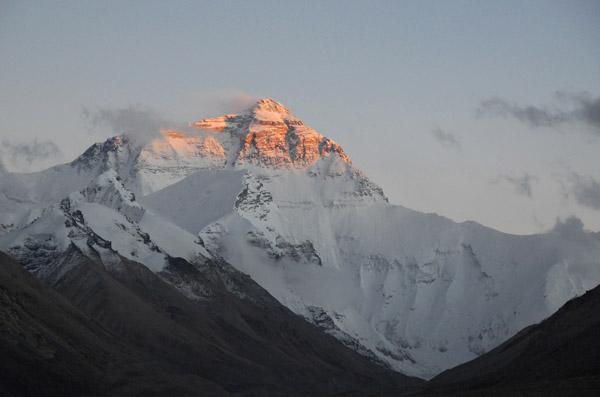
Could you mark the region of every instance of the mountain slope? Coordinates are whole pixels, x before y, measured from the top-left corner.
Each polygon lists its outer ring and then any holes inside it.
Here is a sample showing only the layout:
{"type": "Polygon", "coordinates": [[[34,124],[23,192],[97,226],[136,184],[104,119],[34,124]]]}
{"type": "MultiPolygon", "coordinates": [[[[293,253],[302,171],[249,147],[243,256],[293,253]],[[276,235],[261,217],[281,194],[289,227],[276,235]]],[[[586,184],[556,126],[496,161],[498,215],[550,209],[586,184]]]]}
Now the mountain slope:
{"type": "Polygon", "coordinates": [[[165,377],[165,365],[158,360],[151,350],[138,348],[78,309],[70,302],[30,274],[0,251],[0,298],[1,302],[0,365],[0,392],[4,395],[75,395],[103,393],[117,394],[136,393],[146,390],[184,390],[188,392],[203,390],[208,394],[219,395],[226,393],[224,389],[198,375],[174,374],[165,377]],[[187,387],[178,385],[184,380],[187,387]]]}
{"type": "MultiPolygon", "coordinates": [[[[321,181],[305,175],[267,175],[253,170],[246,175],[232,212],[211,224],[197,216],[200,212],[173,205],[176,197],[195,197],[197,209],[212,202],[233,202],[234,198],[215,188],[186,191],[189,182],[184,181],[141,199],[150,209],[172,220],[193,233],[199,230],[205,246],[251,276],[288,307],[314,321],[312,307],[322,308],[334,324],[395,368],[413,374],[436,373],[435,367],[423,368],[419,364],[435,363],[440,368],[448,367],[481,354],[526,326],[552,313],[565,300],[596,285],[599,279],[597,263],[600,251],[597,239],[581,230],[575,240],[564,230],[558,229],[550,234],[524,237],[505,235],[473,223],[457,224],[432,214],[421,214],[355,193],[338,181],[321,181]],[[349,192],[335,203],[327,197],[344,191],[349,192]]],[[[206,178],[204,171],[189,178],[198,181],[206,178]]]]}
{"type": "MultiPolygon", "coordinates": [[[[169,265],[160,273],[153,273],[144,266],[115,255],[109,263],[103,263],[99,257],[93,260],[73,246],[48,266],[61,272],[60,278],[52,271],[43,272],[46,281],[69,302],[57,296],[3,256],[2,270],[16,272],[42,294],[21,285],[12,288],[10,297],[18,303],[32,291],[35,301],[26,306],[21,304],[12,314],[18,318],[34,318],[42,332],[30,331],[29,324],[9,319],[6,330],[26,330],[25,343],[34,344],[37,354],[51,356],[32,360],[32,348],[5,337],[19,353],[15,356],[10,350],[3,350],[4,355],[12,355],[12,360],[1,360],[7,364],[14,362],[21,369],[37,369],[13,380],[3,372],[2,381],[8,391],[27,381],[36,392],[52,394],[51,389],[43,390],[41,384],[47,381],[60,387],[61,394],[95,393],[100,392],[126,394],[147,392],[172,394],[197,393],[220,395],[241,392],[245,394],[300,394],[320,392],[375,391],[379,388],[418,386],[419,382],[382,369],[348,349],[285,309],[248,278],[241,275],[224,263],[207,262],[201,270],[183,259],[171,259],[169,265]],[[65,358],[49,335],[48,328],[68,329],[63,342],[78,360],[65,358]],[[196,294],[193,302],[172,285],[193,285],[206,296],[196,294]],[[80,322],[85,319],[83,328],[73,317],[80,322]],[[70,380],[61,383],[63,376],[70,380]],[[48,308],[56,300],[59,304],[48,308]]],[[[15,285],[13,274],[2,280],[3,285],[15,285]]]]}
{"type": "Polygon", "coordinates": [[[0,323],[1,367],[0,393],[7,395],[28,394],[32,395],[57,394],[67,395],[72,394],[89,393],[102,383],[102,373],[116,357],[111,354],[115,344],[110,341],[111,336],[86,316],[0,251],[0,323]]]}
{"type": "Polygon", "coordinates": [[[507,392],[519,390],[523,392],[528,390],[549,395],[591,395],[600,391],[600,341],[598,337],[600,333],[600,314],[597,310],[600,304],[600,287],[596,287],[585,294],[568,302],[554,314],[540,323],[526,328],[501,345],[474,360],[444,372],[433,379],[431,389],[447,393],[453,390],[463,392],[468,390],[492,393],[494,390],[507,392]]]}

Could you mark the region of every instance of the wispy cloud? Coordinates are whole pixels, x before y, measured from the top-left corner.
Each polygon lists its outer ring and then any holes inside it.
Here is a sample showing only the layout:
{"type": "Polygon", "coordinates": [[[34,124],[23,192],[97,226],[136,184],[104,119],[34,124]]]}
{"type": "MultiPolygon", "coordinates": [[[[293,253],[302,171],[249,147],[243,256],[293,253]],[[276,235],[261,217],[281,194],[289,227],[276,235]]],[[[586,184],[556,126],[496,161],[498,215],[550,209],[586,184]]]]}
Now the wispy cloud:
{"type": "Polygon", "coordinates": [[[92,109],[85,107],[82,108],[82,114],[90,126],[93,131],[98,128],[106,130],[111,136],[127,133],[131,137],[137,140],[142,144],[158,136],[161,130],[168,129],[184,129],[185,125],[175,123],[174,121],[169,120],[153,109],[139,105],[130,105],[122,108],[98,107],[92,109]]]}
{"type": "Polygon", "coordinates": [[[566,123],[581,123],[589,127],[593,133],[600,134],[600,97],[593,98],[589,93],[585,92],[576,93],[560,92],[555,92],[556,104],[545,106],[521,105],[496,97],[481,101],[476,112],[478,117],[495,116],[510,117],[520,121],[532,127],[556,127],[566,123]]]}
{"type": "Polygon", "coordinates": [[[82,114],[94,128],[98,127],[107,128],[116,134],[125,133],[153,133],[163,128],[167,128],[173,125],[171,121],[167,120],[156,111],[150,108],[139,105],[130,105],[123,108],[97,107],[94,110],[83,106],[82,114]]]}
{"type": "Polygon", "coordinates": [[[600,210],[600,183],[590,176],[583,176],[573,172],[567,177],[567,194],[574,197],[577,202],[582,205],[596,210],[600,210]]]}
{"type": "Polygon", "coordinates": [[[516,193],[523,196],[527,197],[532,198],[532,190],[533,184],[539,183],[539,178],[524,172],[522,176],[515,177],[508,175],[503,174],[498,176],[493,182],[496,183],[506,183],[510,184],[516,193]]]}
{"type": "Polygon", "coordinates": [[[545,222],[541,221],[537,216],[533,215],[532,214],[531,220],[537,231],[537,232],[542,233],[548,231],[548,228],[545,222]]]}
{"type": "Polygon", "coordinates": [[[217,105],[221,113],[225,114],[228,113],[238,113],[250,107],[256,103],[260,99],[250,95],[246,93],[240,92],[232,92],[234,93],[223,94],[217,98],[217,105]]]}
{"type": "Polygon", "coordinates": [[[204,117],[212,117],[235,113],[239,113],[255,104],[261,98],[241,91],[231,90],[221,90],[214,92],[194,92],[190,94],[191,101],[200,113],[199,116],[204,117]]]}
{"type": "Polygon", "coordinates": [[[443,131],[441,128],[437,127],[430,132],[433,136],[438,142],[444,146],[459,149],[461,148],[461,144],[459,140],[451,133],[443,131]]]}
{"type": "MultiPolygon", "coordinates": [[[[2,159],[9,162],[13,165],[25,165],[29,167],[34,163],[51,158],[62,156],[62,152],[58,146],[53,142],[48,140],[44,141],[39,141],[35,139],[29,142],[15,142],[5,139],[0,142],[0,150],[2,159]]],[[[3,164],[0,168],[4,168],[3,164]]]]}
{"type": "MultiPolygon", "coordinates": [[[[112,136],[126,133],[139,143],[143,144],[158,136],[161,130],[172,129],[194,133],[199,131],[189,128],[189,123],[198,120],[186,120],[186,122],[176,122],[166,117],[159,112],[149,107],[137,104],[119,108],[97,106],[93,108],[82,106],[81,113],[92,132],[99,129],[112,136]]],[[[190,101],[197,110],[200,118],[224,115],[230,113],[237,113],[252,106],[258,99],[242,92],[236,91],[221,91],[214,93],[193,93],[190,101]]]]}
{"type": "MultiPolygon", "coordinates": [[[[190,123],[198,119],[177,122],[166,117],[158,111],[146,106],[137,104],[118,108],[97,106],[93,108],[85,106],[81,108],[81,113],[92,132],[99,129],[112,136],[125,133],[141,142],[145,142],[157,136],[161,130],[170,129],[176,129],[181,131],[198,132],[188,128],[190,123]]],[[[252,106],[259,99],[243,92],[228,90],[214,92],[192,92],[188,100],[197,113],[199,118],[219,116],[231,113],[238,113],[252,106]]]]}

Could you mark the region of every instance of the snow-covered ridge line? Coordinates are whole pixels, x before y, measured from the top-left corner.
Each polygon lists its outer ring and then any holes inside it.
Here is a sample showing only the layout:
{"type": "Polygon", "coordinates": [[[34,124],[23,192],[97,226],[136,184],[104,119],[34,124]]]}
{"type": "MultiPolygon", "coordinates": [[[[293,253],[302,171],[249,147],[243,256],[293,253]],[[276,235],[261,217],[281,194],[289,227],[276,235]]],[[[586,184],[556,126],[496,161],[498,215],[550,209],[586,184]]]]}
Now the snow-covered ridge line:
{"type": "Polygon", "coordinates": [[[169,256],[182,257],[191,262],[211,257],[197,237],[170,223],[165,221],[148,211],[137,202],[135,195],[124,186],[121,178],[114,170],[110,169],[100,175],[86,187],[70,194],[59,202],[44,208],[37,217],[27,224],[13,229],[0,238],[0,248],[27,267],[32,272],[48,271],[47,265],[63,254],[70,246],[74,246],[84,254],[92,256],[110,256],[111,252],[142,263],[154,271],[160,271],[167,265],[169,256]]]}

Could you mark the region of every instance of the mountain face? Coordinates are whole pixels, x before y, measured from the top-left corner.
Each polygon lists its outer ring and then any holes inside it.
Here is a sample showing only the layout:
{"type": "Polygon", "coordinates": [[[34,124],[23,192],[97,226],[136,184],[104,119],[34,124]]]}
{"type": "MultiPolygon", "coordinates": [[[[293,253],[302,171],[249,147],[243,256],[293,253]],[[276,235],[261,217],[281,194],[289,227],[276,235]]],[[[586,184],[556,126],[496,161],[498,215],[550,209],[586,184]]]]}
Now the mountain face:
{"type": "MultiPolygon", "coordinates": [[[[388,202],[382,190],[353,165],[339,145],[306,126],[279,103],[268,98],[239,114],[203,120],[191,125],[191,132],[163,131],[160,136],[142,141],[126,134],[94,145],[71,163],[32,174],[7,174],[0,177],[0,248],[43,279],[67,270],[47,266],[73,247],[109,266],[115,255],[143,264],[157,275],[169,267],[173,257],[194,264],[223,260],[252,278],[282,304],[373,361],[403,373],[426,378],[487,352],[524,328],[549,316],[568,300],[600,284],[600,239],[570,220],[549,233],[529,236],[507,235],[472,222],[457,223],[437,215],[420,213],[388,202]]],[[[176,277],[164,279],[191,299],[199,299],[206,294],[193,283],[176,277]]],[[[251,295],[238,291],[240,297],[251,295]]]]}

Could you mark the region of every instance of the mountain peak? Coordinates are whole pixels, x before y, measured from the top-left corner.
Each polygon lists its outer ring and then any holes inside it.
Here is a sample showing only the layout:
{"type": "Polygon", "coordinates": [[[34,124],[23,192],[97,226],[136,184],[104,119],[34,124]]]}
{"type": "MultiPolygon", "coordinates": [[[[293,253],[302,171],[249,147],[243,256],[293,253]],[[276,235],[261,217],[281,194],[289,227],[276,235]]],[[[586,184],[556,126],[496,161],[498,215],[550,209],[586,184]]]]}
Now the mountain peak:
{"type": "Polygon", "coordinates": [[[291,113],[287,108],[277,101],[271,98],[264,99],[258,100],[256,104],[250,109],[255,113],[259,111],[268,111],[282,113],[291,113]]]}
{"type": "Polygon", "coordinates": [[[288,125],[302,125],[302,122],[297,117],[292,114],[290,110],[274,99],[269,98],[267,99],[262,99],[256,102],[252,107],[241,113],[241,115],[250,116],[255,123],[262,124],[278,124],[280,123],[288,125]]]}
{"type": "Polygon", "coordinates": [[[224,150],[231,153],[227,155],[228,164],[240,166],[244,164],[262,165],[271,168],[305,168],[313,164],[321,158],[327,157],[332,154],[339,156],[343,162],[351,164],[349,159],[337,143],[306,126],[284,106],[272,98],[258,100],[253,106],[238,115],[230,114],[224,116],[202,120],[190,125],[201,130],[217,133],[217,138],[225,144],[224,150]]]}
{"type": "Polygon", "coordinates": [[[353,172],[351,161],[337,143],[305,125],[285,107],[273,99],[260,99],[251,107],[240,113],[205,119],[189,125],[196,130],[163,130],[143,142],[128,134],[110,138],[104,142],[94,144],[70,164],[78,170],[84,169],[94,177],[111,168],[123,176],[135,193],[144,195],[161,189],[200,169],[241,169],[249,166],[281,170],[306,169],[321,160],[330,159],[323,163],[324,174],[343,175],[346,171],[353,172]]]}
{"type": "Polygon", "coordinates": [[[276,124],[299,125],[303,123],[288,109],[279,102],[271,98],[257,100],[255,104],[238,114],[228,114],[219,117],[207,118],[195,123],[189,125],[202,130],[220,132],[229,124],[233,124],[238,125],[242,122],[254,122],[254,124],[263,124],[272,125],[276,124]]]}

